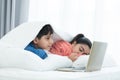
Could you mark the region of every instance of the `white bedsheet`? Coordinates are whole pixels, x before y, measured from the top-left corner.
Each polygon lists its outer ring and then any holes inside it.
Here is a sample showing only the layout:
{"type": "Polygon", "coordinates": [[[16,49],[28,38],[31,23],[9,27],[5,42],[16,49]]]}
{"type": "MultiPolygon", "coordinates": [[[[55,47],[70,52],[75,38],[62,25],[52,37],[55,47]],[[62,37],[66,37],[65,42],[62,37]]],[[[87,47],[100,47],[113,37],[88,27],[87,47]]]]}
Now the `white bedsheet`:
{"type": "Polygon", "coordinates": [[[118,66],[114,67],[110,67],[102,68],[102,70],[101,71],[89,72],[69,72],[53,71],[43,71],[45,72],[37,71],[30,71],[21,69],[9,68],[0,68],[0,80],[120,80],[120,67],[116,67],[118,66]]]}

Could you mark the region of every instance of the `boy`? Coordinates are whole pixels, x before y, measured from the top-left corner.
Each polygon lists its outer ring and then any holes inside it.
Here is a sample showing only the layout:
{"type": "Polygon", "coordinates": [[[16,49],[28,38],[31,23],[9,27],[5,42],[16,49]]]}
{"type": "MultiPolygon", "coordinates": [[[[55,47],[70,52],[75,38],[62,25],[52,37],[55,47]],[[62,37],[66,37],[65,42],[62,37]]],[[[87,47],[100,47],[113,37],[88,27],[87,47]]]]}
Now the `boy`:
{"type": "Polygon", "coordinates": [[[31,51],[32,52],[39,56],[40,58],[45,59],[47,56],[46,51],[45,53],[44,48],[45,50],[49,50],[53,43],[53,41],[51,37],[51,35],[52,35],[54,31],[50,24],[47,24],[43,26],[43,27],[33,41],[30,42],[25,48],[25,50],[31,51]]]}

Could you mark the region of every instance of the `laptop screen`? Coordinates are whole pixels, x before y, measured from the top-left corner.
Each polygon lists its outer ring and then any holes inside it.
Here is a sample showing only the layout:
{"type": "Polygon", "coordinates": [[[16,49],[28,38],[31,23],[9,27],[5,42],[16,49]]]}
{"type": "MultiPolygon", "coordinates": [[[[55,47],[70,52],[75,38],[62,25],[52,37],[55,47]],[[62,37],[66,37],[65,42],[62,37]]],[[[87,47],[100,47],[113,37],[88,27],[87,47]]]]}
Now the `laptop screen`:
{"type": "Polygon", "coordinates": [[[92,46],[89,58],[86,68],[85,72],[86,70],[87,72],[99,70],[101,69],[104,58],[107,46],[107,43],[105,42],[94,41],[92,46]]]}

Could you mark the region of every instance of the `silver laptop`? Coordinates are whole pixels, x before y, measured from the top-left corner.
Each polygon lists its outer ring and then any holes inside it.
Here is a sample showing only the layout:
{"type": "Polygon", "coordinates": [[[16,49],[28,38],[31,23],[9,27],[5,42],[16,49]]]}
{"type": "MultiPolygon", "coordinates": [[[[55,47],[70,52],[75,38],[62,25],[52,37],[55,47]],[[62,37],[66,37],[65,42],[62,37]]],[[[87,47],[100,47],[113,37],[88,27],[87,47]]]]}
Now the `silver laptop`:
{"type": "Polygon", "coordinates": [[[63,71],[68,71],[72,72],[81,71],[85,72],[83,71],[88,72],[94,71],[101,70],[104,58],[107,46],[107,43],[106,42],[94,41],[91,49],[89,59],[88,58],[87,66],[83,67],[85,68],[80,68],[78,69],[73,67],[69,68],[59,68],[56,70],[63,71]]]}

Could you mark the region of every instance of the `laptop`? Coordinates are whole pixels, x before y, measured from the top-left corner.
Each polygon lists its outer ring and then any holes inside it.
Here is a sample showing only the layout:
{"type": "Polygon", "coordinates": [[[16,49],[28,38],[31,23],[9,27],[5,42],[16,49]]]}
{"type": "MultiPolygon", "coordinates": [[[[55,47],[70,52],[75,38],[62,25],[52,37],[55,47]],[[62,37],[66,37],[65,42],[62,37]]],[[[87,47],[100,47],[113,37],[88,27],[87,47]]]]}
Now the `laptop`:
{"type": "Polygon", "coordinates": [[[79,72],[80,71],[85,72],[89,72],[101,70],[104,58],[107,46],[107,43],[106,42],[94,41],[93,42],[92,47],[90,53],[89,60],[88,58],[87,66],[86,66],[82,68],[78,68],[80,69],[72,67],[68,68],[59,68],[55,70],[61,71],[74,72],[79,72]]]}

